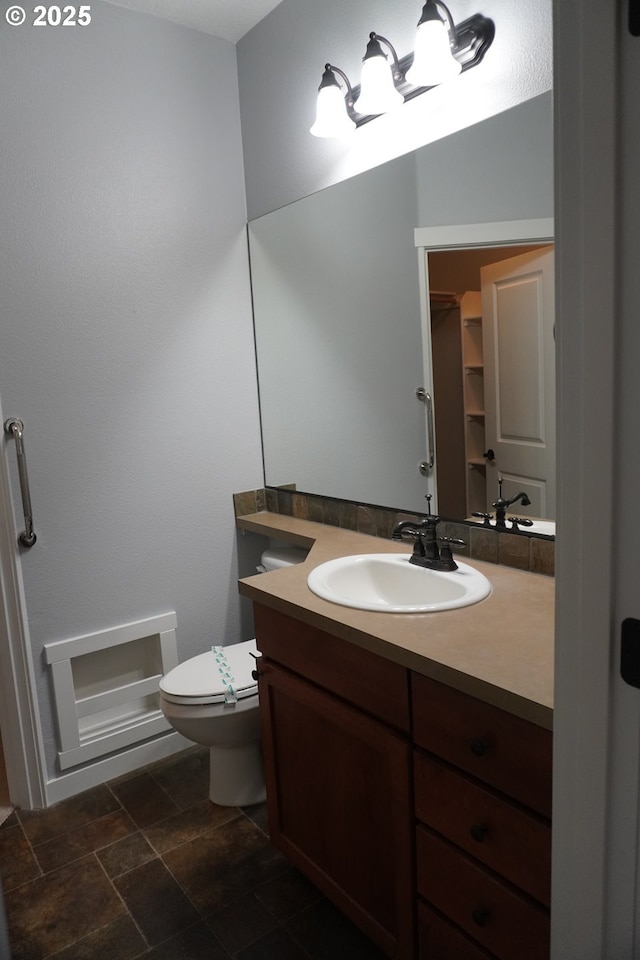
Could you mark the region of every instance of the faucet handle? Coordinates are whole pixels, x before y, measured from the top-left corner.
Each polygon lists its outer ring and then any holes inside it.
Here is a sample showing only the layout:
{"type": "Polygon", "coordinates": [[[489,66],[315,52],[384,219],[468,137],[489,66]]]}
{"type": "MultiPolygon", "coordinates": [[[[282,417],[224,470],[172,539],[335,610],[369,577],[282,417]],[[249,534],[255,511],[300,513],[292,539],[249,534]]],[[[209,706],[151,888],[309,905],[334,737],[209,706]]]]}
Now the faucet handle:
{"type": "Polygon", "coordinates": [[[518,531],[519,525],[527,527],[533,526],[533,521],[527,518],[509,517],[508,519],[512,525],[512,529],[518,531]]]}
{"type": "Polygon", "coordinates": [[[472,512],[472,517],[480,518],[484,521],[482,526],[490,527],[491,525],[490,521],[493,519],[493,515],[491,513],[477,512],[472,512]]]}
{"type": "Polygon", "coordinates": [[[414,540],[419,536],[420,521],[406,520],[396,524],[392,533],[391,540],[404,541],[404,534],[406,534],[409,539],[414,540]]]}
{"type": "Polygon", "coordinates": [[[452,557],[451,545],[457,545],[466,546],[466,542],[457,538],[443,537],[437,538],[443,545],[439,553],[439,564],[438,569],[453,571],[459,568],[452,557]]]}

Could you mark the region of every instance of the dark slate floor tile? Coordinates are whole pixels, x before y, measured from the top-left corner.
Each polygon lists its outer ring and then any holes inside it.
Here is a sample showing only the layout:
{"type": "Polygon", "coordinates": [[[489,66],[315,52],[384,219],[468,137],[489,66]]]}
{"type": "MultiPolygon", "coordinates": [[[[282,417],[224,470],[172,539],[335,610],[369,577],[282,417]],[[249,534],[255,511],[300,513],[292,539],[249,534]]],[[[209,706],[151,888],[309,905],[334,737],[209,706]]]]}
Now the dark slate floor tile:
{"type": "MultiPolygon", "coordinates": [[[[283,928],[280,927],[266,935],[258,941],[237,954],[237,960],[309,960],[308,955],[291,938],[283,928]]],[[[335,954],[332,960],[342,959],[347,960],[348,954],[335,954]]]]}
{"type": "Polygon", "coordinates": [[[79,795],[60,802],[44,810],[26,811],[18,810],[18,816],[28,838],[32,844],[39,844],[70,831],[119,809],[120,805],[106,786],[101,785],[79,795]]]}
{"type": "Polygon", "coordinates": [[[231,960],[230,955],[202,921],[181,932],[176,936],[156,947],[144,956],[144,960],[231,960]]]}
{"type": "Polygon", "coordinates": [[[227,950],[233,955],[255,942],[278,925],[277,920],[252,893],[231,903],[214,913],[207,921],[210,927],[227,950]]]}
{"type": "Polygon", "coordinates": [[[152,945],[156,945],[173,936],[195,923],[199,918],[199,914],[165,866],[160,860],[152,860],[116,878],[113,882],[147,941],[152,945]]]}
{"type": "Polygon", "coordinates": [[[157,856],[141,832],[137,832],[97,852],[97,856],[109,877],[113,878],[129,871],[153,859],[157,856]]]}
{"type": "Polygon", "coordinates": [[[209,751],[205,748],[197,751],[191,751],[156,766],[149,771],[154,780],[163,788],[180,809],[184,809],[209,798],[209,751]]]}
{"type": "Polygon", "coordinates": [[[42,869],[46,873],[74,860],[107,846],[135,832],[136,828],[129,816],[123,810],[118,810],[44,843],[34,846],[34,853],[42,869]]]}
{"type": "Polygon", "coordinates": [[[64,950],[55,954],[54,960],[133,960],[143,955],[148,956],[148,949],[146,943],[130,917],[124,916],[105,927],[83,938],[64,950]]]}
{"type": "Polygon", "coordinates": [[[0,876],[2,883],[2,888],[6,891],[40,876],[41,870],[33,855],[31,848],[20,825],[16,821],[15,825],[0,832],[0,876]]]}
{"type": "Polygon", "coordinates": [[[178,812],[178,807],[147,771],[137,776],[111,785],[111,789],[117,798],[138,827],[145,828],[178,812]]]}
{"type": "Polygon", "coordinates": [[[243,812],[266,834],[269,835],[268,820],[267,807],[266,803],[263,803],[242,808],[243,812]]]}
{"type": "Polygon", "coordinates": [[[384,954],[352,923],[326,900],[323,898],[294,916],[285,923],[285,927],[296,941],[313,960],[334,960],[338,957],[347,957],[351,960],[385,960],[384,954]]]}
{"type": "Polygon", "coordinates": [[[94,856],[89,856],[5,893],[5,902],[13,960],[41,960],[115,921],[126,913],[125,908],[94,856]]]}
{"type": "Polygon", "coordinates": [[[171,849],[196,837],[221,824],[242,816],[238,808],[217,806],[207,799],[188,809],[184,810],[144,829],[144,835],[155,850],[162,854],[171,849]]]}
{"type": "Polygon", "coordinates": [[[219,908],[276,876],[283,869],[284,859],[259,829],[246,818],[242,816],[166,853],[163,860],[192,900],[204,915],[212,913],[219,908]]]}
{"type": "Polygon", "coordinates": [[[321,898],[319,891],[300,873],[294,867],[287,864],[282,873],[256,890],[255,895],[266,908],[280,921],[284,921],[321,898]]]}

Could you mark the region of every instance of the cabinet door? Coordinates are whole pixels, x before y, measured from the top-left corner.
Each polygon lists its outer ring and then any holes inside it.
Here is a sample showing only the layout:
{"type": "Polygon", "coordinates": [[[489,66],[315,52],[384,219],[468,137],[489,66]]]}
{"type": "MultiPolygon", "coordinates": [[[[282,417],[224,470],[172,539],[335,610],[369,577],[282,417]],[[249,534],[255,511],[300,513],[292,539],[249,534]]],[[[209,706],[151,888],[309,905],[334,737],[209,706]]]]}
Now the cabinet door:
{"type": "Polygon", "coordinates": [[[259,688],[270,834],[274,844],[391,958],[413,957],[412,862],[412,810],[410,792],[410,746],[407,740],[379,722],[263,658],[259,688]]]}

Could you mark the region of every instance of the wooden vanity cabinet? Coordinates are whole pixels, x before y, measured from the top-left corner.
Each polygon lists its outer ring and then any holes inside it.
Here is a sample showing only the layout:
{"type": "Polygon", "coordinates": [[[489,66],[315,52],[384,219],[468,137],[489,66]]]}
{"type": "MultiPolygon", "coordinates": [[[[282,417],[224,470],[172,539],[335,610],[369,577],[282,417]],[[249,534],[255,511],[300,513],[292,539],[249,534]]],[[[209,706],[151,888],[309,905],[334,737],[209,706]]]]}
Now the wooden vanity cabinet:
{"type": "Polygon", "coordinates": [[[550,732],[273,609],[254,604],[257,643],[262,655],[258,669],[269,827],[273,843],[392,959],[418,960],[547,960],[549,953],[551,738],[550,732]]]}
{"type": "Polygon", "coordinates": [[[275,845],[389,956],[401,960],[415,957],[413,862],[414,843],[408,670],[271,609],[255,605],[256,642],[263,656],[259,667],[259,690],[270,836],[275,845]]]}
{"type": "Polygon", "coordinates": [[[551,805],[551,732],[428,678],[413,674],[412,681],[416,831],[416,871],[419,902],[419,960],[453,960],[494,957],[500,960],[544,960],[549,957],[549,920],[551,833],[549,818],[551,805]]]}

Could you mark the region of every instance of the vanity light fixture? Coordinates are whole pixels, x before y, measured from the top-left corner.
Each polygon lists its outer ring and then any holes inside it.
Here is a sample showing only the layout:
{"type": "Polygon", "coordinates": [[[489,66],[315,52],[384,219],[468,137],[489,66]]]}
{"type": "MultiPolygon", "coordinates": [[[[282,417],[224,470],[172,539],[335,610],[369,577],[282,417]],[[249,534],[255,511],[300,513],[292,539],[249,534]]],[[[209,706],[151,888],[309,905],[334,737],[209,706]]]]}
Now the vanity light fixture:
{"type": "Polygon", "coordinates": [[[326,64],[318,94],[317,115],[310,132],[317,137],[341,137],[367,122],[480,63],[494,39],[495,29],[493,21],[480,14],[476,14],[456,25],[448,8],[441,0],[426,0],[418,24],[414,51],[399,60],[391,41],[371,31],[364,59],[360,86],[352,87],[345,73],[333,64],[326,64]],[[393,59],[391,65],[380,44],[389,48],[393,59]],[[346,86],[345,93],[335,74],[342,78],[346,86]]]}
{"type": "Polygon", "coordinates": [[[406,74],[406,81],[414,86],[427,87],[437,85],[458,75],[462,68],[461,63],[453,56],[452,47],[455,42],[455,25],[448,7],[439,0],[426,0],[417,27],[413,62],[406,74]],[[447,23],[441,18],[438,8],[443,8],[447,23]]]}
{"type": "Polygon", "coordinates": [[[312,135],[323,138],[341,137],[353,132],[356,128],[356,124],[350,115],[353,111],[353,90],[345,72],[327,62],[318,91],[316,114],[316,119],[310,130],[312,135]],[[342,77],[347,87],[347,93],[343,95],[341,87],[336,77],[336,73],[342,77]]]}
{"type": "Polygon", "coordinates": [[[389,112],[401,106],[405,100],[394,84],[401,81],[402,77],[395,49],[387,39],[372,31],[369,38],[363,62],[359,95],[355,98],[354,105],[356,112],[362,115],[378,115],[389,112]],[[390,69],[386,54],[382,50],[381,43],[388,47],[393,57],[393,67],[390,69]]]}

